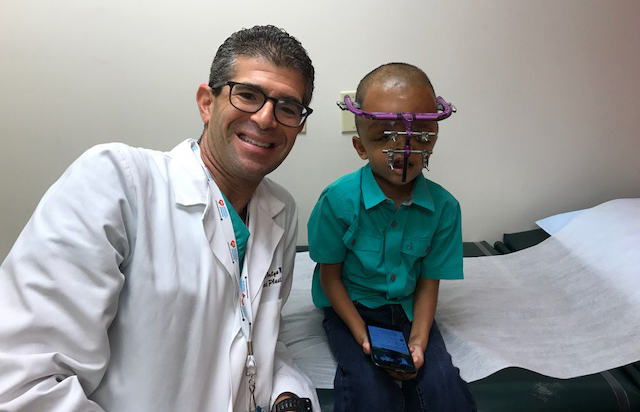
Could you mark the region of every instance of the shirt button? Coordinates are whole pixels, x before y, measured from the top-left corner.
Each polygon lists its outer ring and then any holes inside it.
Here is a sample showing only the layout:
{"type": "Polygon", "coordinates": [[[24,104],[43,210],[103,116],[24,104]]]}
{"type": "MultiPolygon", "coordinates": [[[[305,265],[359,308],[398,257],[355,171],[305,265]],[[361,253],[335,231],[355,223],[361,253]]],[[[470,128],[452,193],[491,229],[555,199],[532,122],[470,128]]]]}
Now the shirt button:
{"type": "Polygon", "coordinates": [[[397,226],[397,222],[396,221],[392,221],[391,223],[391,227],[395,227],[397,226]]]}
{"type": "Polygon", "coordinates": [[[356,244],[356,239],[352,239],[351,244],[352,246],[356,244]]]}
{"type": "Polygon", "coordinates": [[[391,274],[390,278],[391,282],[394,282],[396,280],[396,276],[395,274],[391,274]]]}

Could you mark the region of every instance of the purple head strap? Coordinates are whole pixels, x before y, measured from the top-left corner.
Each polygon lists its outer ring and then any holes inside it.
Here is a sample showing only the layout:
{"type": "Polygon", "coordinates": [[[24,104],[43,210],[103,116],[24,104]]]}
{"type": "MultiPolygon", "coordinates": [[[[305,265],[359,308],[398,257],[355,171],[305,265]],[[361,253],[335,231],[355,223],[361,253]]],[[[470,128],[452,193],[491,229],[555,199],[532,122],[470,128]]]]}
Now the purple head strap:
{"type": "Polygon", "coordinates": [[[410,127],[412,121],[438,121],[446,119],[456,110],[454,106],[446,102],[442,97],[438,96],[436,99],[438,106],[439,112],[435,113],[424,113],[402,112],[398,113],[384,112],[367,112],[360,109],[351,99],[349,95],[345,95],[344,102],[338,102],[338,106],[343,110],[348,110],[358,116],[372,120],[384,120],[388,121],[397,120],[401,120],[410,127]]]}

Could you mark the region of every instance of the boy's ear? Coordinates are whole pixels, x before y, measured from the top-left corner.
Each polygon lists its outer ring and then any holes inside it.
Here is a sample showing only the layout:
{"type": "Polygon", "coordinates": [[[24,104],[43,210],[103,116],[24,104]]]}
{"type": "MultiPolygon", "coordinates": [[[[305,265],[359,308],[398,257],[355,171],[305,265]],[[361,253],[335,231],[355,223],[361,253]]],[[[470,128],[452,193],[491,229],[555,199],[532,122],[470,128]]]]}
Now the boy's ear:
{"type": "Polygon", "coordinates": [[[352,143],[354,147],[360,158],[364,160],[368,159],[368,156],[363,145],[359,136],[353,136],[352,139],[352,143]]]}

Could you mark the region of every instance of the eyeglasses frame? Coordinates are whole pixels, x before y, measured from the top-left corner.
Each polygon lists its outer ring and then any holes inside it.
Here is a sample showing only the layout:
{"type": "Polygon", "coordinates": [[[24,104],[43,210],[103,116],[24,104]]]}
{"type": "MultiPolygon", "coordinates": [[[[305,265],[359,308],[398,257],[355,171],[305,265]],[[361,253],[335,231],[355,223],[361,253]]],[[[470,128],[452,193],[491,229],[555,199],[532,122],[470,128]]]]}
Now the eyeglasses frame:
{"type": "Polygon", "coordinates": [[[219,89],[225,86],[230,86],[229,95],[229,103],[235,108],[245,113],[256,113],[263,108],[267,101],[272,101],[274,106],[274,117],[276,121],[284,126],[291,127],[300,127],[305,123],[309,115],[313,113],[313,109],[300,103],[293,101],[289,101],[269,96],[261,90],[252,85],[239,82],[229,81],[224,81],[209,86],[212,90],[219,89]],[[261,93],[265,96],[265,99],[261,106],[255,111],[249,111],[241,109],[235,106],[231,100],[231,92],[234,86],[241,85],[255,90],[261,93]],[[299,124],[295,126],[285,124],[280,121],[275,114],[275,107],[279,102],[292,103],[297,104],[303,108],[305,112],[303,113],[302,118],[299,124]]]}

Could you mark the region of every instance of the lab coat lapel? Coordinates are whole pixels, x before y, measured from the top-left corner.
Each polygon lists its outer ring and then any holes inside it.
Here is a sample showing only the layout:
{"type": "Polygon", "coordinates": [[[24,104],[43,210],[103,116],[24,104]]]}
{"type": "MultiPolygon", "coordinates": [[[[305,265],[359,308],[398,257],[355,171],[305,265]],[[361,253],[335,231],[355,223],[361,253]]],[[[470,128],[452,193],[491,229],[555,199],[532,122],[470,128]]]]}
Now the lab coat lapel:
{"type": "Polygon", "coordinates": [[[232,260],[229,248],[221,225],[221,221],[218,208],[209,202],[206,207],[203,216],[203,227],[212,252],[216,258],[226,270],[229,275],[235,278],[234,271],[234,264],[232,260]]]}
{"type": "Polygon", "coordinates": [[[172,150],[169,154],[169,172],[171,176],[169,183],[173,185],[173,189],[176,203],[185,206],[192,206],[201,204],[206,206],[209,192],[206,175],[195,157],[190,144],[190,140],[186,140],[181,143],[172,150]]]}
{"type": "Polygon", "coordinates": [[[284,229],[275,221],[275,217],[283,210],[285,205],[268,191],[262,182],[258,187],[249,205],[249,226],[250,236],[248,244],[244,270],[249,270],[249,282],[252,305],[257,306],[261,296],[263,283],[267,273],[271,268],[274,258],[276,249],[284,233],[284,229]]]}
{"type": "Polygon", "coordinates": [[[175,203],[186,206],[204,205],[204,211],[199,208],[193,208],[194,212],[201,213],[203,229],[213,254],[221,263],[229,275],[233,277],[233,264],[221,226],[218,208],[211,204],[211,197],[207,177],[191,148],[190,139],[175,147],[170,153],[171,158],[169,168],[174,184],[175,203]]]}

